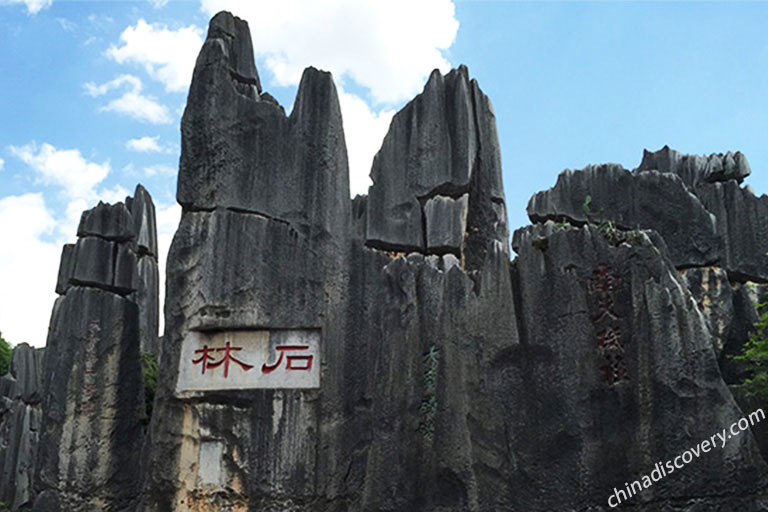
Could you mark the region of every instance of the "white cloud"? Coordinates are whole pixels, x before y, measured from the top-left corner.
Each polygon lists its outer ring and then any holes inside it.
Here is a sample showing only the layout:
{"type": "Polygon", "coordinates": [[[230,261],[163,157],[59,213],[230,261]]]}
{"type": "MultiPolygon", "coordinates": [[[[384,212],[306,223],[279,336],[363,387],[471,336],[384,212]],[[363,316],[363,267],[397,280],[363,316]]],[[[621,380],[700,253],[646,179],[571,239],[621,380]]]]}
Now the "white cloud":
{"type": "Polygon", "coordinates": [[[165,299],[165,279],[167,263],[167,258],[170,246],[180,220],[182,211],[178,204],[173,203],[169,205],[156,204],[156,216],[158,235],[158,261],[160,274],[159,277],[161,283],[159,296],[160,312],[160,332],[162,333],[164,329],[164,322],[163,307],[165,299]]]}
{"type": "Polygon", "coordinates": [[[129,26],[122,33],[120,37],[121,46],[112,45],[106,52],[107,56],[119,63],[131,63],[141,65],[152,78],[162,83],[168,92],[183,92],[188,89],[197,54],[203,42],[201,29],[193,25],[173,30],[164,25],[156,24],[151,25],[141,18],[135,26],[129,26]]]}
{"type": "Polygon", "coordinates": [[[453,43],[458,27],[452,0],[390,0],[386,2],[371,0],[333,0],[322,2],[310,0],[292,0],[245,2],[230,0],[202,0],[202,10],[211,16],[222,10],[228,10],[248,21],[256,54],[264,58],[279,84],[290,85],[298,83],[303,69],[310,65],[333,72],[338,84],[349,78],[370,91],[375,102],[392,103],[408,99],[420,91],[430,72],[436,67],[445,72],[451,67],[444,53],[453,43]]]}
{"type": "Polygon", "coordinates": [[[84,84],[87,94],[93,97],[103,96],[112,90],[120,88],[126,84],[130,89],[121,96],[111,101],[100,109],[104,111],[112,111],[127,115],[137,120],[154,124],[167,124],[173,121],[167,107],[157,102],[153,97],[141,95],[142,83],[140,79],[134,76],[123,74],[108,82],[98,85],[92,82],[84,84]]]}
{"type": "Polygon", "coordinates": [[[0,171],[2,171],[4,167],[4,163],[5,163],[3,159],[1,157],[0,159],[0,171]]]}
{"type": "Polygon", "coordinates": [[[59,23],[63,30],[68,31],[73,31],[77,28],[77,24],[65,18],[56,18],[56,21],[59,23]]]}
{"type": "Polygon", "coordinates": [[[126,147],[127,149],[139,152],[162,152],[163,150],[158,142],[159,136],[152,137],[148,136],[132,139],[131,139],[126,142],[126,147]]]}
{"type": "Polygon", "coordinates": [[[25,4],[27,8],[28,14],[35,14],[41,10],[47,8],[52,4],[52,0],[1,0],[0,4],[25,4]]]}
{"type": "Polygon", "coordinates": [[[87,94],[93,97],[99,97],[114,89],[120,88],[123,84],[128,84],[132,90],[136,90],[140,91],[142,88],[142,84],[140,79],[134,76],[126,74],[122,74],[112,80],[100,85],[97,85],[93,82],[89,82],[84,85],[87,94]]]}
{"type": "Polygon", "coordinates": [[[373,157],[381,146],[383,139],[387,132],[392,118],[394,114],[394,110],[384,110],[374,113],[363,100],[355,95],[349,94],[340,89],[339,98],[342,114],[349,162],[350,178],[350,192],[353,197],[357,194],[367,194],[371,181],[369,177],[373,157]]]}
{"type": "Polygon", "coordinates": [[[162,176],[169,177],[174,177],[177,173],[177,169],[168,165],[160,164],[155,165],[149,166],[144,169],[144,173],[146,177],[162,176]]]}
{"type": "Polygon", "coordinates": [[[150,3],[157,9],[164,7],[168,2],[170,0],[149,0],[150,3]]]}
{"type": "Polygon", "coordinates": [[[56,185],[64,189],[67,197],[71,199],[91,199],[96,195],[95,186],[105,179],[110,171],[109,160],[100,164],[86,160],[77,149],[58,149],[48,143],[44,143],[40,146],[33,142],[24,146],[9,146],[10,152],[32,168],[44,184],[56,185]]]}
{"type": "Polygon", "coordinates": [[[168,124],[172,122],[170,115],[166,107],[158,103],[150,97],[146,97],[134,92],[127,92],[122,96],[110,102],[101,109],[105,111],[112,111],[125,114],[137,120],[151,123],[152,124],[168,124]]]}
{"type": "Polygon", "coordinates": [[[100,163],[92,162],[83,157],[78,149],[58,149],[46,142],[39,146],[34,142],[23,146],[9,146],[10,152],[32,168],[35,172],[39,181],[44,184],[59,187],[62,193],[62,197],[66,204],[63,217],[59,219],[56,228],[60,242],[73,241],[82,211],[94,206],[98,200],[113,202],[122,201],[129,192],[119,185],[109,189],[98,189],[98,185],[106,178],[111,169],[109,161],[100,163]]]}
{"type": "Polygon", "coordinates": [[[6,293],[0,294],[0,328],[5,338],[15,344],[25,342],[38,346],[45,346],[52,305],[55,298],[55,286],[58,270],[61,247],[58,243],[41,241],[41,237],[49,235],[55,231],[57,223],[46,206],[41,193],[31,193],[18,196],[10,196],[0,199],[0,238],[14,243],[0,244],[0,280],[6,293]]]}

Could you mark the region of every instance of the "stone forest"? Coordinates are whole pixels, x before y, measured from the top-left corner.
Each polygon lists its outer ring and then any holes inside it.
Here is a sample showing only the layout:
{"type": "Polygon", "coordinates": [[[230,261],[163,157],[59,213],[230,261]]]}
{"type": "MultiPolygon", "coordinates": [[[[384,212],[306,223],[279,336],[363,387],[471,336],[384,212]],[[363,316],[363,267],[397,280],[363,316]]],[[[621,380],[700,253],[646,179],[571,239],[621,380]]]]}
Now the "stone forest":
{"type": "Polygon", "coordinates": [[[736,431],[720,444],[716,435],[763,406],[743,389],[745,367],[733,358],[749,340],[768,281],[768,201],[742,182],[751,172],[744,154],[683,155],[668,147],[644,153],[636,170],[610,163],[562,173],[552,188],[533,195],[526,210],[532,224],[509,234],[493,105],[465,67],[432,73],[422,91],[395,116],[372,165],[369,194],[350,199],[347,153],[337,92],[330,73],[306,68],[290,115],[259,83],[248,24],[224,11],[213,18],[196,64],[182,121],[177,200],[184,210],[168,256],[166,283],[160,283],[154,204],[142,185],[123,203],[98,205],[82,214],[75,244],[63,247],[46,349],[16,346],[9,373],[0,379],[0,498],[11,511],[291,511],[344,512],[572,511],[719,512],[768,510],[768,420],[736,431]],[[633,492],[633,482],[709,438],[714,446],[682,468],[633,492]],[[158,360],[155,397],[148,396],[141,362],[146,353],[158,360]],[[166,289],[163,336],[158,336],[160,287],[166,289]]]}

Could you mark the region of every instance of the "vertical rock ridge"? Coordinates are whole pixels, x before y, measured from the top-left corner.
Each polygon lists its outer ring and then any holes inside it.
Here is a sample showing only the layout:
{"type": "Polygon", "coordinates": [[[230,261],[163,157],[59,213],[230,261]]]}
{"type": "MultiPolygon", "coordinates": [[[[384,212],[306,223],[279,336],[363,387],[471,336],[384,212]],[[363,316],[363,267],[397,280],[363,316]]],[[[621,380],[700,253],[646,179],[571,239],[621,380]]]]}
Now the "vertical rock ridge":
{"type": "Polygon", "coordinates": [[[77,244],[64,246],[56,290],[60,295],[54,305],[42,373],[43,400],[39,450],[37,456],[37,495],[33,509],[40,512],[107,510],[134,510],[140,487],[141,470],[139,456],[143,444],[144,387],[140,357],[141,349],[152,352],[157,334],[157,240],[154,207],[148,192],[139,184],[135,196],[115,205],[101,204],[82,214],[77,244]]]}

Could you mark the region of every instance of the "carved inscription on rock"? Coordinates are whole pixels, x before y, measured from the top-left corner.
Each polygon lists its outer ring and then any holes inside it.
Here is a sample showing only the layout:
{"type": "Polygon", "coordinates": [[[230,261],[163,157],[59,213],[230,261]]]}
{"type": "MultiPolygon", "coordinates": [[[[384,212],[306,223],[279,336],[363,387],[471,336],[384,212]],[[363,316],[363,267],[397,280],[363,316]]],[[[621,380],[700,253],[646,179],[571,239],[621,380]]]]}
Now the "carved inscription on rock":
{"type": "Polygon", "coordinates": [[[267,388],[275,389],[286,388],[318,388],[320,383],[320,331],[316,329],[296,329],[292,330],[243,330],[210,332],[190,331],[183,341],[176,389],[177,393],[204,391],[233,390],[267,388]]]}

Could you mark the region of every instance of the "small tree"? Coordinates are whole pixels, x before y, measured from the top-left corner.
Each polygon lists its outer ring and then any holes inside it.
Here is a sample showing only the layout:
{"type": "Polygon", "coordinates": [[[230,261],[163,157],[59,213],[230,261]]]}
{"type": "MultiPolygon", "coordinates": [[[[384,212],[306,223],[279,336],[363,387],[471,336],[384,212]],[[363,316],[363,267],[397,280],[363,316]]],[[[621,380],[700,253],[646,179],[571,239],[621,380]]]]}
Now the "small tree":
{"type": "Polygon", "coordinates": [[[8,342],[2,337],[2,333],[0,333],[0,376],[4,375],[9,372],[12,353],[12,348],[8,342]]]}
{"type": "Polygon", "coordinates": [[[764,400],[768,400],[768,301],[758,303],[757,308],[760,317],[754,326],[754,331],[749,340],[743,348],[741,354],[733,356],[733,360],[744,363],[750,377],[745,379],[744,384],[748,395],[758,397],[764,400]]]}

